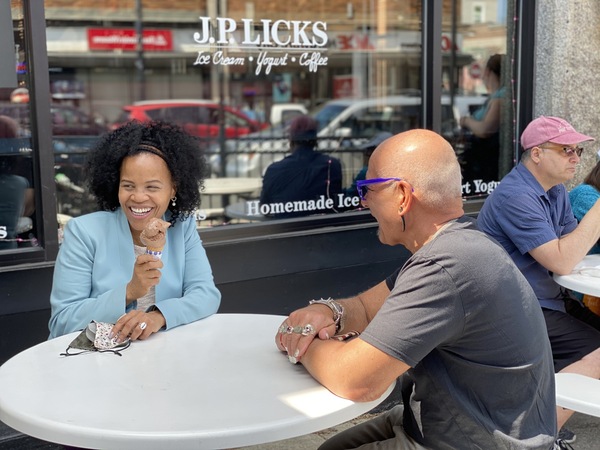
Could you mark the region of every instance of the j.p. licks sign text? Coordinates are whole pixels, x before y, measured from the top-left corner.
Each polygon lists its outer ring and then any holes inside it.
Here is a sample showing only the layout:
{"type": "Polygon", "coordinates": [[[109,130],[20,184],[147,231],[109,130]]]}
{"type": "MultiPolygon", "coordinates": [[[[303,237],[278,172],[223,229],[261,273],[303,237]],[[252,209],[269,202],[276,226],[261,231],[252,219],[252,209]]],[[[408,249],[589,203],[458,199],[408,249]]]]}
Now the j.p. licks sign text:
{"type": "Polygon", "coordinates": [[[258,23],[251,19],[241,19],[241,24],[230,18],[215,18],[213,27],[211,17],[200,17],[200,31],[193,33],[193,38],[196,43],[209,48],[198,52],[194,65],[217,65],[226,66],[256,64],[255,75],[263,73],[270,74],[272,67],[284,67],[297,64],[306,68],[311,72],[316,72],[320,66],[326,66],[329,58],[323,55],[326,50],[328,39],[326,23],[321,21],[260,20],[258,23]],[[239,56],[240,52],[256,52],[256,54],[239,56]]]}

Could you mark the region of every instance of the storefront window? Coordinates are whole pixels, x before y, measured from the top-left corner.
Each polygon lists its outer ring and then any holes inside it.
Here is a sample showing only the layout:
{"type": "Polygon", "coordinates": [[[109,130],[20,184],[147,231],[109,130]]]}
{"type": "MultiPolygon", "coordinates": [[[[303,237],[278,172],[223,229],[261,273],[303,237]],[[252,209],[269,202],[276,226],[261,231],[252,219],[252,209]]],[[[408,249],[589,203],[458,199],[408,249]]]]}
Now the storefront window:
{"type": "MultiPolygon", "coordinates": [[[[422,15],[425,2],[378,0],[331,2],[316,0],[287,3],[209,0],[203,1],[174,0],[167,9],[160,3],[143,1],[100,3],[89,0],[72,5],[50,0],[44,1],[57,216],[59,225],[97,208],[86,188],[85,163],[88,152],[101,135],[131,120],[164,120],[178,124],[199,140],[211,167],[197,216],[199,228],[242,223],[262,223],[290,217],[351,214],[362,209],[354,182],[364,176],[373,143],[404,130],[423,127],[423,89],[422,15]],[[314,120],[314,136],[302,143],[290,143],[293,121],[304,114],[314,120]],[[321,156],[301,157],[298,148],[321,156]]],[[[512,72],[514,31],[506,21],[512,0],[443,0],[441,28],[441,119],[438,131],[452,143],[464,170],[464,199],[486,196],[514,163],[512,72]]],[[[28,142],[29,115],[27,105],[10,96],[27,90],[29,74],[24,60],[20,1],[11,4],[16,80],[0,89],[2,107],[19,125],[19,135],[2,145],[5,171],[27,180],[27,190],[36,187],[28,161],[32,146],[28,142]]],[[[35,215],[23,204],[18,220],[30,218],[27,232],[7,225],[4,245],[36,245],[35,215]]]]}
{"type": "Polygon", "coordinates": [[[1,49],[0,58],[3,62],[0,72],[0,250],[11,250],[27,247],[37,246],[34,190],[36,182],[33,172],[33,147],[31,143],[31,117],[29,105],[29,70],[26,58],[24,32],[23,11],[21,2],[0,2],[0,35],[1,49]]]}
{"type": "MultiPolygon", "coordinates": [[[[166,21],[164,10],[144,1],[127,6],[98,7],[93,16],[98,20],[74,20],[50,1],[46,3],[51,90],[55,104],[73,106],[99,124],[113,128],[129,120],[166,120],[179,124],[201,141],[212,169],[198,216],[200,226],[346,212],[362,208],[352,182],[364,173],[368,152],[363,145],[381,132],[394,133],[421,126],[421,2],[327,2],[316,0],[287,4],[261,4],[257,2],[173,2],[166,21]],[[311,164],[291,150],[289,128],[294,117],[306,113],[316,120],[314,147],[302,144],[303,152],[313,151],[323,155],[311,164]],[[277,194],[263,193],[267,183],[277,194]]],[[[89,141],[70,134],[56,141],[59,212],[70,217],[90,211],[94,206],[83,189],[85,180],[78,159],[85,156],[89,141]]],[[[450,134],[457,124],[451,104],[446,102],[443,109],[445,134],[450,134]]]]}

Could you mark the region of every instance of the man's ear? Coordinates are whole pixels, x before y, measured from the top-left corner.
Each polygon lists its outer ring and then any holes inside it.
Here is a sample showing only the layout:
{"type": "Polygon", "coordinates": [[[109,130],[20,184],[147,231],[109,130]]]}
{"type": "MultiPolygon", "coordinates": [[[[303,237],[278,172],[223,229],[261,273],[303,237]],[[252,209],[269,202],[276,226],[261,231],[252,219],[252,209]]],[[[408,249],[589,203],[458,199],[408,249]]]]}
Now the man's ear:
{"type": "Polygon", "coordinates": [[[399,198],[398,211],[400,214],[404,214],[410,207],[412,203],[413,195],[413,190],[411,186],[407,183],[403,181],[400,181],[397,183],[399,191],[398,198],[399,198]]]}
{"type": "Polygon", "coordinates": [[[541,147],[536,146],[530,149],[530,158],[536,163],[538,163],[540,159],[540,154],[541,154],[543,150],[541,147]]]}

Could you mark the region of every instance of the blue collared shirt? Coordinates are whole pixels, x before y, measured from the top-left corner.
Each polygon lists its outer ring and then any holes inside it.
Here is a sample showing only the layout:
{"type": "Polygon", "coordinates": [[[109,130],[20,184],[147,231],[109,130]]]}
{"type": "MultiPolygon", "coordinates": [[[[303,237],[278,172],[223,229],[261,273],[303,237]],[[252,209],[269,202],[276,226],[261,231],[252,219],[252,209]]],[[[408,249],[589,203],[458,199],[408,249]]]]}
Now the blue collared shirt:
{"type": "Polygon", "coordinates": [[[565,295],[562,288],[552,279],[552,273],[533,258],[528,252],[538,247],[572,232],[577,227],[577,221],[573,214],[565,186],[561,184],[555,186],[546,191],[523,164],[519,164],[509,174],[504,177],[499,185],[486,200],[478,216],[478,228],[494,238],[504,247],[533,288],[542,307],[565,312],[563,299],[565,295]]]}

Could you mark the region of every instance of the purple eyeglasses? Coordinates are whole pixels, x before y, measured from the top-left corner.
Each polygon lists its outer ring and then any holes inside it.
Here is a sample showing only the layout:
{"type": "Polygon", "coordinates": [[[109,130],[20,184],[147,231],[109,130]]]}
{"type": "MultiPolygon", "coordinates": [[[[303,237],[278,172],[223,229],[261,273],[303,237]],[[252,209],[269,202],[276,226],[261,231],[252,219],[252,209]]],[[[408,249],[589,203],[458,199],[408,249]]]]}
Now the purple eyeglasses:
{"type": "MultiPolygon", "coordinates": [[[[392,178],[378,178],[363,180],[356,181],[356,185],[359,196],[362,201],[366,201],[366,196],[369,190],[369,185],[382,183],[390,181],[402,181],[404,180],[401,178],[390,177],[392,178]]],[[[414,190],[411,185],[411,189],[414,193],[414,190]]]]}

